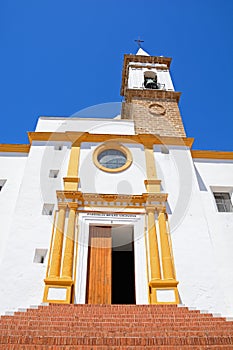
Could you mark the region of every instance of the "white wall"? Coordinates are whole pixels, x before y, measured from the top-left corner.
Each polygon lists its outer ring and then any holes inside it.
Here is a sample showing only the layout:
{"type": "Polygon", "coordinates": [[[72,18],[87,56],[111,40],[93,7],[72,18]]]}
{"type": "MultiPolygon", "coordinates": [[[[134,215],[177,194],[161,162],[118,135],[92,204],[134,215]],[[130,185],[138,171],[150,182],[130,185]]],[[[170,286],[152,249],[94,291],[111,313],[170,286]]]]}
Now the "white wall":
{"type": "Polygon", "coordinates": [[[0,291],[0,313],[8,309],[12,310],[24,306],[41,303],[43,295],[44,283],[47,261],[43,264],[33,263],[33,260],[36,248],[49,249],[52,229],[53,217],[48,215],[42,215],[43,204],[47,202],[56,204],[56,200],[55,189],[62,189],[62,177],[66,175],[69,150],[70,144],[65,144],[61,152],[54,149],[54,143],[35,143],[31,147],[24,173],[14,212],[12,215],[12,223],[6,248],[6,253],[0,267],[1,284],[0,291]],[[60,168],[60,176],[56,179],[49,179],[49,169],[60,168]]]}
{"type": "Polygon", "coordinates": [[[145,162],[143,147],[137,144],[122,144],[128,147],[132,155],[133,161],[130,167],[125,170],[125,171],[117,173],[108,173],[103,171],[96,167],[92,159],[94,150],[99,144],[89,143],[82,143],[81,147],[79,172],[80,180],[80,188],[82,192],[96,193],[131,194],[138,194],[145,193],[145,189],[144,180],[146,179],[145,162]]]}
{"type": "Polygon", "coordinates": [[[0,180],[6,180],[4,186],[0,192],[0,223],[1,221],[0,230],[0,264],[5,252],[5,245],[8,238],[10,228],[12,225],[12,218],[21,183],[25,166],[27,159],[28,154],[24,153],[11,153],[5,152],[0,154],[0,180]]]}
{"type": "Polygon", "coordinates": [[[195,165],[197,174],[199,181],[201,204],[208,227],[209,237],[212,245],[214,256],[218,269],[218,273],[216,277],[221,287],[221,298],[224,300],[226,311],[229,315],[233,315],[233,275],[232,271],[233,265],[233,212],[218,212],[213,193],[213,191],[226,192],[233,193],[233,161],[207,160],[195,160],[195,165]]]}
{"type": "Polygon", "coordinates": [[[183,147],[169,147],[169,154],[160,153],[159,147],[155,147],[155,159],[159,177],[162,181],[163,190],[168,193],[168,211],[176,270],[179,283],[178,287],[182,302],[187,305],[215,312],[219,312],[225,315],[233,315],[233,278],[232,269],[233,261],[232,257],[233,241],[233,213],[218,213],[214,201],[210,186],[233,186],[233,163],[221,161],[195,161],[195,165],[199,173],[198,178],[193,163],[190,152],[183,147]],[[198,182],[202,177],[202,187],[200,188],[198,182]]]}
{"type": "Polygon", "coordinates": [[[96,119],[68,118],[40,117],[37,124],[36,131],[39,132],[58,132],[73,131],[94,133],[99,134],[103,133],[104,134],[115,134],[130,135],[134,134],[134,122],[130,121],[121,120],[113,119],[100,119],[94,118],[96,119]]]}

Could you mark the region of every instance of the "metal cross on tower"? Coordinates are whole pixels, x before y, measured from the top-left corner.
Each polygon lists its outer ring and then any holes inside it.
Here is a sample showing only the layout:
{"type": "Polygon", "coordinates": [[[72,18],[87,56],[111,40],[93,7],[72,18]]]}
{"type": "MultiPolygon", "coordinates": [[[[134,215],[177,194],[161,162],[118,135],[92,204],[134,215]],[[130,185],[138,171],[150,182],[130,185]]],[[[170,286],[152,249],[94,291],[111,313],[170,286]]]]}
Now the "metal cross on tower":
{"type": "Polygon", "coordinates": [[[145,42],[142,40],[140,40],[140,36],[137,40],[133,40],[138,44],[139,49],[141,47],[141,43],[145,42]]]}

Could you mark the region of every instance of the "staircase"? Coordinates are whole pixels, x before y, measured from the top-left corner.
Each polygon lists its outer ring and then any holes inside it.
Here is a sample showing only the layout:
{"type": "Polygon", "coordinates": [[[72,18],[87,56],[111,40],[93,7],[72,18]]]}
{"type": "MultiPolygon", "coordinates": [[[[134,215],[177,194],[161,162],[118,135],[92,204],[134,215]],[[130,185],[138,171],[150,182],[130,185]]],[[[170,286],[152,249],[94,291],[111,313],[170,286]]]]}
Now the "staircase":
{"type": "Polygon", "coordinates": [[[0,350],[23,350],[74,350],[129,349],[133,350],[156,349],[166,350],[193,349],[233,349],[233,322],[219,317],[214,318],[211,314],[202,314],[198,311],[191,311],[184,307],[180,308],[175,305],[67,305],[51,304],[47,306],[40,306],[36,309],[29,309],[25,312],[17,312],[12,316],[1,316],[0,321],[0,350]]]}

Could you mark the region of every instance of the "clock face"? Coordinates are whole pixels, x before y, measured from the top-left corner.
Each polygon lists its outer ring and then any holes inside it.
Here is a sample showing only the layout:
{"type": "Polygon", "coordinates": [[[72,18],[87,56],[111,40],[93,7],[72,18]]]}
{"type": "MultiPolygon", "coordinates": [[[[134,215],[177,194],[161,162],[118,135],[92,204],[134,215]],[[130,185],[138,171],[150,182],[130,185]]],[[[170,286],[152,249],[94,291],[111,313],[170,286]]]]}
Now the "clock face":
{"type": "Polygon", "coordinates": [[[103,151],[98,155],[97,159],[98,161],[101,165],[102,166],[109,169],[118,169],[122,167],[126,164],[127,158],[125,154],[119,150],[113,149],[108,149],[103,151]]]}

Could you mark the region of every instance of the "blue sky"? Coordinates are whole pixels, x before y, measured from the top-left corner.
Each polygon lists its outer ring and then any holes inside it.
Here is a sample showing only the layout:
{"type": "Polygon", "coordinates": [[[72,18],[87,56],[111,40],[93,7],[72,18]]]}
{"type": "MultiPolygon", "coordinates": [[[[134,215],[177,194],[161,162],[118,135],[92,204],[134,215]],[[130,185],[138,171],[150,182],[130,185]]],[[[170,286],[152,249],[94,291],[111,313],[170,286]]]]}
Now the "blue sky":
{"type": "Polygon", "coordinates": [[[145,1],[133,0],[24,0],[1,0],[0,7],[0,80],[1,116],[0,143],[28,143],[26,131],[33,131],[39,115],[54,116],[70,116],[82,109],[96,104],[121,101],[120,91],[123,57],[124,53],[136,53],[137,49],[134,40],[140,36],[144,41],[143,48],[151,54],[172,57],[171,71],[176,90],[182,92],[180,107],[187,135],[195,138],[194,149],[233,150],[233,23],[233,0],[198,0],[194,1],[176,0],[151,0],[145,1]]]}

